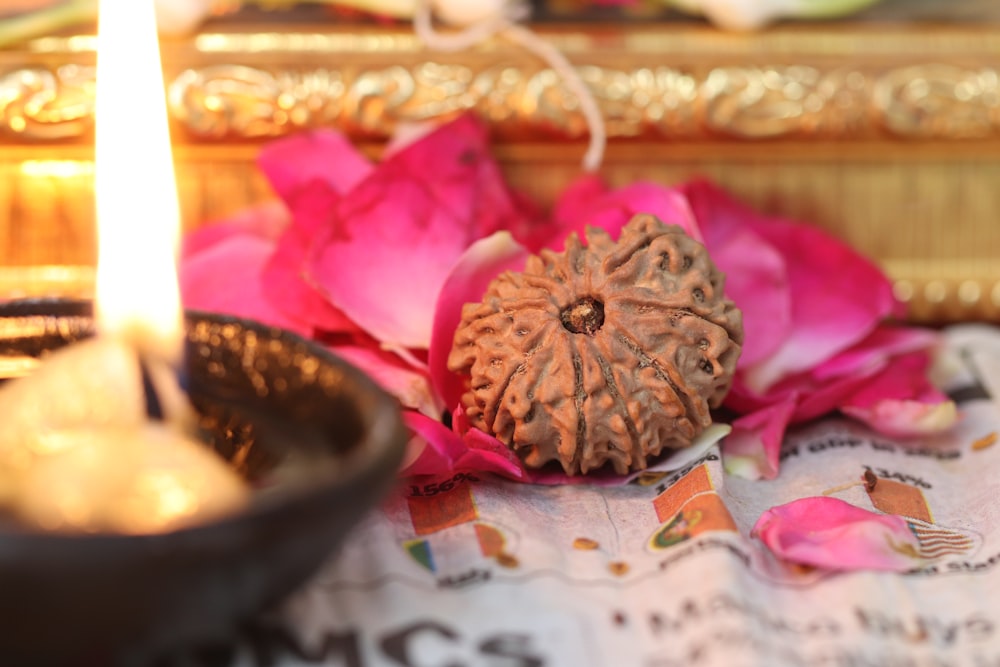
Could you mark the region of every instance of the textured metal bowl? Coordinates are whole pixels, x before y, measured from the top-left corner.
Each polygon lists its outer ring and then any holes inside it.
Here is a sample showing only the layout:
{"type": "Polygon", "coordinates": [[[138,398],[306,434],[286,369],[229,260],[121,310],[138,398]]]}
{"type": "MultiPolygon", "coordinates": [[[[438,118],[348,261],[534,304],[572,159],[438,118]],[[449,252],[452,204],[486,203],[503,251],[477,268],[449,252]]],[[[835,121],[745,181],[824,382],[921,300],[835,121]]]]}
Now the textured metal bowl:
{"type": "MultiPolygon", "coordinates": [[[[230,460],[240,451],[241,472],[268,491],[258,492],[249,510],[214,523],[170,533],[145,536],[104,535],[74,536],[21,531],[9,524],[0,527],[0,664],[21,666],[42,664],[83,665],[141,664],[184,647],[228,640],[240,625],[305,582],[340,543],[350,528],[390,489],[407,439],[395,402],[362,373],[316,345],[287,332],[247,321],[193,312],[187,316],[187,367],[189,390],[213,447],[230,460]]],[[[24,361],[92,334],[89,303],[58,299],[0,303],[0,359],[24,361]]]]}

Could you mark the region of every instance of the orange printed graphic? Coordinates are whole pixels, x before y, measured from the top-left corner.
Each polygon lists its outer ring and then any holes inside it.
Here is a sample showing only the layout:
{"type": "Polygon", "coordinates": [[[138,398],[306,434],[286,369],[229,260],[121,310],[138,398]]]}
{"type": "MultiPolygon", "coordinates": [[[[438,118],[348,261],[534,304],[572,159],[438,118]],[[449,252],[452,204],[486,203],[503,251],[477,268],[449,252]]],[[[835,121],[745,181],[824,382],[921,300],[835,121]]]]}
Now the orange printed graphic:
{"type": "Polygon", "coordinates": [[[970,531],[942,526],[934,524],[931,510],[921,489],[916,486],[895,480],[878,477],[874,485],[868,488],[868,495],[874,507],[878,510],[905,518],[909,529],[918,540],[918,545],[913,556],[931,562],[950,556],[966,555],[978,548],[981,543],[981,537],[970,531]]]}
{"type": "Polygon", "coordinates": [[[427,497],[417,496],[407,498],[411,520],[415,533],[420,536],[431,534],[447,528],[475,520],[478,516],[470,485],[463,484],[450,491],[427,497]]]}
{"type": "Polygon", "coordinates": [[[476,523],[474,527],[481,552],[484,557],[491,558],[498,556],[504,551],[505,539],[502,533],[494,527],[481,523],[476,523]]]}
{"type": "Polygon", "coordinates": [[[708,531],[736,531],[736,523],[713,486],[708,471],[708,466],[700,465],[679,480],[652,501],[660,526],[649,540],[649,547],[654,550],[667,549],[708,531]]]}
{"type": "Polygon", "coordinates": [[[918,488],[909,484],[883,478],[878,478],[877,482],[872,490],[868,494],[874,507],[882,512],[919,520],[928,523],[933,523],[931,512],[922,491],[918,488]]]}
{"type": "Polygon", "coordinates": [[[713,492],[699,494],[691,499],[653,535],[649,545],[654,549],[664,549],[692,538],[702,533],[713,531],[736,531],[735,523],[720,497],[713,492]]]}
{"type": "Polygon", "coordinates": [[[662,523],[676,514],[684,504],[693,496],[699,493],[714,490],[706,465],[700,465],[668,488],[653,500],[658,520],[662,523]]]}
{"type": "Polygon", "coordinates": [[[719,495],[715,492],[706,466],[702,464],[654,499],[653,503],[661,525],[650,538],[649,547],[655,550],[665,549],[690,539],[702,533],[710,531],[737,531],[734,520],[719,495]]]}

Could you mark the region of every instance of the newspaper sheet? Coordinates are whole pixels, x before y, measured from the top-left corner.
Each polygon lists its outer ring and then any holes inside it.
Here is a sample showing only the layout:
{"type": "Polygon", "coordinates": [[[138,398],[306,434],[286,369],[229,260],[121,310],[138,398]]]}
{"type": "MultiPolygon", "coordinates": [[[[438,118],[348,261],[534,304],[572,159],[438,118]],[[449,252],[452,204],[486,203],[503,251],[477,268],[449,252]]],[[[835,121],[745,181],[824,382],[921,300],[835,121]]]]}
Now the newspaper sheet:
{"type": "Polygon", "coordinates": [[[645,667],[1000,667],[1000,444],[990,446],[1000,428],[1000,331],[984,326],[948,330],[944,383],[961,408],[962,420],[949,434],[913,442],[894,441],[847,420],[832,417],[792,431],[784,442],[781,473],[774,481],[748,481],[725,475],[717,448],[708,449],[678,470],[647,474],[623,486],[530,486],[463,473],[443,483],[406,486],[359,526],[341,552],[313,582],[288,602],[279,619],[294,637],[278,634],[241,656],[242,664],[342,665],[567,667],[633,665],[645,667]],[[837,574],[779,562],[749,533],[758,516],[771,506],[832,490],[835,496],[865,509],[903,515],[920,543],[921,565],[904,574],[862,572],[837,574]],[[874,489],[855,483],[869,470],[879,478],[874,489]]]}

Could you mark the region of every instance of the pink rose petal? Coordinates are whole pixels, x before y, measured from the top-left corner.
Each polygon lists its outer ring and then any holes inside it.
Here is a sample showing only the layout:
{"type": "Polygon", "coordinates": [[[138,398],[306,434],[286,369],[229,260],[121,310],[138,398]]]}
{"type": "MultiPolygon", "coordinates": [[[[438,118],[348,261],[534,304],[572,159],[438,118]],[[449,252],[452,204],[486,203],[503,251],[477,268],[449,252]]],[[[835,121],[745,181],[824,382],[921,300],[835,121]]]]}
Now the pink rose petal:
{"type": "Polygon", "coordinates": [[[509,456],[493,447],[489,443],[466,439],[449,429],[438,421],[414,412],[406,411],[403,416],[407,427],[426,442],[426,446],[411,464],[400,472],[400,476],[449,476],[457,472],[492,472],[516,479],[521,477],[520,468],[512,462],[509,456]]]}
{"type": "Polygon", "coordinates": [[[848,405],[840,408],[845,414],[866,424],[882,434],[902,438],[907,438],[938,433],[951,428],[958,421],[958,411],[955,402],[946,399],[938,402],[926,402],[913,400],[885,399],[866,407],[861,407],[848,405]]]}
{"type": "Polygon", "coordinates": [[[888,367],[880,373],[870,378],[839,406],[844,413],[867,424],[879,432],[890,436],[907,437],[939,432],[949,428],[957,421],[957,409],[954,403],[928,381],[927,374],[930,358],[925,351],[919,350],[895,357],[888,367]]]}
{"type": "Polygon", "coordinates": [[[779,251],[786,260],[792,307],[792,325],[781,347],[768,358],[747,369],[744,380],[756,391],[762,392],[785,376],[810,369],[862,339],[874,329],[877,323],[894,312],[897,305],[889,281],[874,265],[841,242],[813,227],[778,221],[766,221],[753,224],[753,229],[779,251]]]}
{"type": "Polygon", "coordinates": [[[702,241],[701,232],[685,196],[679,190],[648,182],[640,182],[615,190],[609,190],[598,176],[589,173],[576,180],[561,194],[554,211],[555,236],[549,245],[560,249],[569,233],[576,232],[581,239],[587,227],[596,227],[607,231],[613,238],[617,238],[621,229],[634,215],[642,213],[652,214],[666,224],[679,225],[691,236],[697,240],[702,241]]]}
{"type": "MultiPolygon", "coordinates": [[[[871,377],[873,369],[869,369],[866,373],[861,373],[838,378],[832,378],[823,382],[817,382],[806,373],[783,381],[775,390],[794,392],[800,397],[792,418],[792,422],[802,422],[817,418],[839,409],[851,395],[864,387],[871,377]]],[[[878,369],[883,369],[891,362],[886,359],[878,369]]]]}
{"type": "Polygon", "coordinates": [[[315,181],[298,188],[294,197],[295,217],[278,241],[274,253],[262,271],[263,292],[275,307],[295,319],[308,322],[317,329],[329,332],[355,332],[360,329],[347,315],[333,305],[317,287],[306,280],[306,259],[314,239],[328,223],[332,210],[340,198],[326,182],[315,181]]]}
{"type": "Polygon", "coordinates": [[[816,418],[836,410],[857,418],[886,435],[920,434],[945,430],[954,422],[954,413],[945,396],[930,383],[927,374],[930,358],[930,347],[938,341],[937,333],[922,330],[883,325],[861,342],[809,371],[785,378],[764,395],[753,392],[741,380],[739,374],[726,401],[727,406],[741,413],[749,413],[766,407],[794,395],[797,402],[790,421],[796,423],[816,418]],[[925,404],[924,408],[899,402],[914,401],[925,404]],[[876,413],[867,409],[884,402],[876,413]],[[915,420],[910,426],[906,424],[907,415],[915,420]]]}
{"type": "Polygon", "coordinates": [[[179,281],[183,304],[186,308],[226,314],[250,319],[296,332],[307,337],[312,334],[312,329],[307,323],[291,318],[272,306],[262,293],[261,272],[274,250],[274,241],[252,234],[234,234],[205,248],[182,261],[179,268],[179,281]]]}
{"type": "MultiPolygon", "coordinates": [[[[585,174],[572,182],[561,192],[553,211],[553,216],[557,226],[553,230],[557,235],[553,240],[556,244],[562,241],[573,231],[582,238],[580,223],[593,213],[593,204],[603,198],[608,197],[611,190],[600,176],[593,174],[585,174]]],[[[619,231],[627,220],[618,227],[619,231]]]]}
{"type": "Polygon", "coordinates": [[[857,344],[811,369],[810,376],[819,381],[826,381],[830,379],[852,375],[861,375],[875,368],[883,367],[889,358],[920,350],[929,350],[937,346],[941,339],[939,333],[928,329],[883,324],[878,327],[868,336],[857,344]]]}
{"type": "Polygon", "coordinates": [[[310,276],[335,305],[382,343],[407,348],[427,348],[430,343],[435,302],[448,274],[465,249],[476,239],[506,227],[521,214],[515,209],[497,168],[487,152],[485,129],[468,115],[435,131],[384,161],[370,178],[347,194],[340,202],[330,226],[315,241],[308,263],[310,276]]]}
{"type": "Polygon", "coordinates": [[[494,437],[476,429],[470,429],[462,435],[463,442],[471,450],[477,452],[477,459],[488,464],[483,469],[517,481],[528,481],[523,464],[509,448],[494,437]]]}
{"type": "Polygon", "coordinates": [[[750,230],[735,230],[718,243],[709,242],[708,249],[714,262],[726,274],[725,293],[741,311],[743,316],[744,338],[738,368],[747,368],[761,362],[776,352],[787,338],[791,329],[791,302],[784,261],[774,250],[750,230]]]}
{"type": "Polygon", "coordinates": [[[922,560],[918,557],[919,541],[909,529],[905,520],[898,516],[873,513],[832,497],[809,497],[769,509],[758,520],[752,531],[775,555],[784,560],[830,570],[844,571],[873,570],[903,572],[922,565],[922,560]]]}
{"type": "Polygon", "coordinates": [[[440,419],[445,407],[432,387],[427,373],[403,363],[397,355],[381,350],[374,346],[344,345],[337,345],[331,348],[333,352],[368,374],[385,390],[397,398],[403,407],[413,409],[434,419],[440,419]]]}
{"type": "Polygon", "coordinates": [[[490,154],[488,127],[473,114],[465,114],[425,135],[385,159],[369,180],[383,180],[390,187],[397,178],[414,180],[428,192],[429,199],[449,213],[457,223],[456,231],[467,238],[466,244],[495,232],[515,229],[524,223],[525,211],[518,205],[504,180],[499,165],[490,154]]]}
{"type": "Polygon", "coordinates": [[[290,216],[287,207],[278,200],[269,200],[242,210],[223,220],[205,225],[184,236],[180,255],[182,261],[220,242],[226,241],[232,236],[245,234],[271,240],[278,239],[290,223],[290,216]]]}
{"type": "Polygon", "coordinates": [[[867,378],[863,386],[845,400],[843,404],[866,408],[886,399],[917,399],[932,402],[939,402],[945,399],[944,395],[930,384],[927,378],[927,373],[931,360],[926,351],[918,350],[893,357],[890,364],[883,366],[880,372],[867,378]]]}
{"type": "Polygon", "coordinates": [[[341,208],[342,217],[335,228],[314,244],[312,256],[308,260],[308,277],[344,312],[371,335],[385,343],[402,347],[425,348],[429,346],[432,327],[434,303],[448,273],[469,242],[457,221],[426,198],[427,192],[416,183],[402,180],[392,188],[392,197],[380,189],[364,188],[351,194],[352,209],[341,208]]]}
{"type": "Polygon", "coordinates": [[[293,318],[309,322],[318,329],[329,331],[355,331],[359,328],[306,278],[306,258],[314,240],[331,223],[333,210],[343,195],[369,176],[375,168],[342,135],[331,130],[297,134],[270,144],[262,152],[258,162],[274,188],[284,199],[292,212],[292,223],[279,241],[275,254],[264,268],[264,293],[274,306],[293,318]]]}
{"type": "Polygon", "coordinates": [[[748,479],[772,479],[776,477],[779,469],[779,460],[781,447],[785,432],[796,406],[797,398],[796,394],[791,394],[781,401],[737,418],[732,422],[732,431],[722,442],[723,465],[728,473],[748,479]]]}
{"type": "Polygon", "coordinates": [[[294,134],[265,146],[258,160],[259,166],[267,176],[272,187],[285,201],[292,205],[299,190],[316,181],[323,183],[339,194],[348,192],[370,175],[374,167],[343,135],[332,130],[324,129],[294,134]]]}

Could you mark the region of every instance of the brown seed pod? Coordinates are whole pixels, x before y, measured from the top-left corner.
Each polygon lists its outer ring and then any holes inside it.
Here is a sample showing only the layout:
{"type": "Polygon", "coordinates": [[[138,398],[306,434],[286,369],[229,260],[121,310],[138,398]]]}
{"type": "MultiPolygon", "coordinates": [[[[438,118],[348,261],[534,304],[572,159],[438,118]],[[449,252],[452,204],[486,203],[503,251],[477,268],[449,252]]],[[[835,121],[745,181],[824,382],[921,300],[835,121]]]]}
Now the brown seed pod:
{"type": "Polygon", "coordinates": [[[710,408],[719,406],[731,384],[743,336],[741,312],[723,294],[724,276],[712,263],[705,249],[679,227],[665,225],[651,215],[637,215],[625,227],[617,244],[601,229],[588,229],[586,248],[574,233],[568,238],[564,252],[545,251],[529,258],[523,273],[505,272],[491,283],[481,303],[465,305],[448,362],[450,370],[470,376],[463,403],[473,426],[492,434],[512,448],[530,468],[558,460],[567,474],[587,473],[610,463],[618,474],[647,467],[649,459],[665,449],[684,448],[711,423],[710,408]]]}

